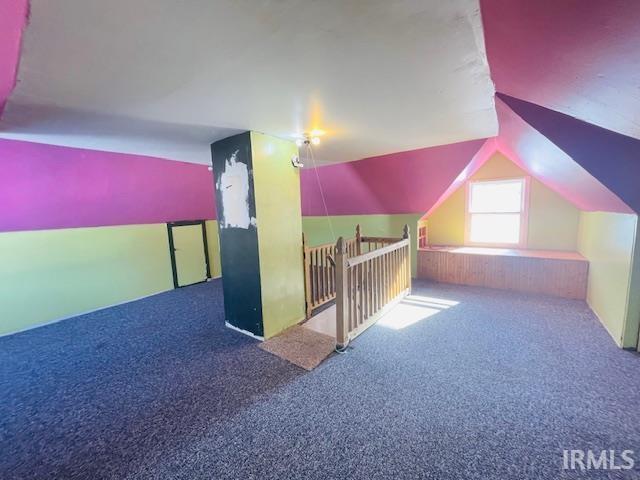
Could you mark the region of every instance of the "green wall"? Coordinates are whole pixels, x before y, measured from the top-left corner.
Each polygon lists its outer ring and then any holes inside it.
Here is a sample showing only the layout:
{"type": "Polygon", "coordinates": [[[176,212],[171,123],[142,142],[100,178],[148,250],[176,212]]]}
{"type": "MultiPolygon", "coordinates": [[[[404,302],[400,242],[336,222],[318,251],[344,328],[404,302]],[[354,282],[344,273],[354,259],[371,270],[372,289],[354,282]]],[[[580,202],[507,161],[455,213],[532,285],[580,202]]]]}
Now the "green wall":
{"type": "MultiPolygon", "coordinates": [[[[569,202],[537,180],[532,178],[530,184],[528,237],[527,235],[527,248],[534,249],[575,251],[577,246],[577,236],[580,211],[569,202]]],[[[465,245],[465,224],[466,190],[464,186],[458,189],[437,208],[427,220],[429,243],[433,245],[465,245]]],[[[470,180],[485,180],[528,176],[529,175],[503,155],[497,152],[472,176],[470,180]]]]}
{"type": "MultiPolygon", "coordinates": [[[[0,279],[0,335],[14,332],[61,319],[173,289],[173,284],[166,224],[119,226],[0,233],[0,263],[4,272],[0,279]]],[[[206,221],[209,258],[212,278],[221,276],[217,221],[206,221]]]]}
{"type": "Polygon", "coordinates": [[[302,248],[301,203],[299,170],[292,167],[291,158],[299,152],[295,143],[251,131],[258,242],[264,334],[265,338],[271,337],[285,329],[302,321],[305,317],[305,305],[302,248]]]}
{"type": "Polygon", "coordinates": [[[355,228],[358,223],[361,227],[362,236],[378,236],[401,237],[404,225],[408,224],[410,228],[412,264],[412,275],[416,275],[417,259],[416,255],[417,223],[422,214],[394,214],[392,215],[347,215],[323,217],[319,216],[308,216],[302,217],[302,226],[307,242],[310,246],[326,243],[335,242],[339,236],[350,238],[355,237],[355,228]]]}
{"type": "Polygon", "coordinates": [[[0,237],[0,264],[4,273],[0,278],[0,334],[4,334],[104,307],[172,289],[173,285],[166,224],[83,228],[3,233],[0,237]]]}
{"type": "Polygon", "coordinates": [[[631,276],[629,301],[625,326],[623,334],[625,348],[634,347],[634,342],[637,350],[640,351],[640,227],[636,216],[636,235],[631,276]]]}
{"type": "Polygon", "coordinates": [[[581,212],[578,245],[578,251],[589,260],[590,264],[587,300],[590,306],[618,345],[624,347],[636,347],[638,338],[638,321],[640,321],[640,307],[638,300],[640,277],[640,267],[638,257],[640,253],[636,249],[638,243],[637,234],[637,215],[600,212],[581,212]]]}
{"type": "Polygon", "coordinates": [[[218,278],[222,275],[221,270],[220,253],[220,249],[218,231],[218,222],[215,220],[207,220],[205,223],[206,228],[208,249],[211,278],[218,278]]]}

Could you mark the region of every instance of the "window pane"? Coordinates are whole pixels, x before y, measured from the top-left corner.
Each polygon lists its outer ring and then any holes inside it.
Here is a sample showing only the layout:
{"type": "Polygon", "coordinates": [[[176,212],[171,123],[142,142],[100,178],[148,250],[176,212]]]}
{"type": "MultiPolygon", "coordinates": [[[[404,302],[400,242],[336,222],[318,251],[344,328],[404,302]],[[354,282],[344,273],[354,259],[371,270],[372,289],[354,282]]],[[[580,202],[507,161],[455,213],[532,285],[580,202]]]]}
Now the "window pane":
{"type": "Polygon", "coordinates": [[[522,205],[522,192],[523,182],[519,179],[514,181],[488,182],[470,183],[471,192],[470,207],[470,212],[480,213],[503,212],[520,212],[522,205]]]}
{"type": "Polygon", "coordinates": [[[518,244],[520,235],[520,214],[471,214],[471,225],[470,238],[471,242],[478,243],[509,244],[518,244]]]}

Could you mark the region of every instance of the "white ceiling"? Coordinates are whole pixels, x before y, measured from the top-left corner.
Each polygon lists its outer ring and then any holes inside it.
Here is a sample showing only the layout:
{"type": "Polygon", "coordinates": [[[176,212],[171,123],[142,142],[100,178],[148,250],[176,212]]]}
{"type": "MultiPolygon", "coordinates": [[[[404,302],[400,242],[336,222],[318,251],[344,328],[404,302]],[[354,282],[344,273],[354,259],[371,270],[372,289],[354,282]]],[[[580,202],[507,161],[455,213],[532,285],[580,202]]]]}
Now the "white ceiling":
{"type": "Polygon", "coordinates": [[[183,3],[172,0],[31,0],[31,20],[24,39],[18,84],[8,103],[2,121],[0,137],[121,152],[145,154],[198,163],[210,163],[210,142],[247,129],[290,138],[315,128],[327,131],[315,154],[321,162],[349,161],[369,156],[493,136],[498,133],[493,87],[486,58],[478,0],[191,0],[183,3]]]}

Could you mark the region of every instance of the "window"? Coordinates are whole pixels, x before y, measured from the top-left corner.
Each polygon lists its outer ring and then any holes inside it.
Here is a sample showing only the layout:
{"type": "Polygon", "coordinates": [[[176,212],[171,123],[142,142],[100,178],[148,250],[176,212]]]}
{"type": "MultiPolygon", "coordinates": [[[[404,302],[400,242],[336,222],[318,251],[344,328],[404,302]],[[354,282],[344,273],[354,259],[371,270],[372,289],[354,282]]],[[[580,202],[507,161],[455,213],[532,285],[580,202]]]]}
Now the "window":
{"type": "Polygon", "coordinates": [[[523,178],[505,180],[469,182],[468,188],[466,234],[466,243],[475,245],[525,247],[526,230],[527,218],[526,199],[528,180],[523,178]]]}

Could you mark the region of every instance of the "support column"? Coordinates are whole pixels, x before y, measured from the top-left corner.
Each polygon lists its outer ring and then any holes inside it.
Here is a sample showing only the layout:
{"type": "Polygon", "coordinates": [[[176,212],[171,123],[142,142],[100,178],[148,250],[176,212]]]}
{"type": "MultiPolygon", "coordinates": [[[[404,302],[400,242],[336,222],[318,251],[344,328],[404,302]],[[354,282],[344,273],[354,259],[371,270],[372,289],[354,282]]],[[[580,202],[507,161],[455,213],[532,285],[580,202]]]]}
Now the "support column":
{"type": "Polygon", "coordinates": [[[268,338],[301,321],[305,318],[301,207],[299,170],[292,165],[291,158],[298,153],[295,143],[255,132],[247,132],[215,142],[211,145],[217,206],[226,322],[230,326],[257,337],[268,338]]]}

